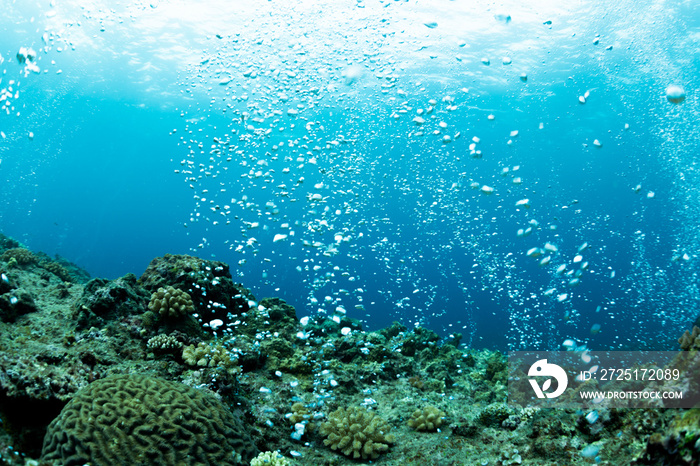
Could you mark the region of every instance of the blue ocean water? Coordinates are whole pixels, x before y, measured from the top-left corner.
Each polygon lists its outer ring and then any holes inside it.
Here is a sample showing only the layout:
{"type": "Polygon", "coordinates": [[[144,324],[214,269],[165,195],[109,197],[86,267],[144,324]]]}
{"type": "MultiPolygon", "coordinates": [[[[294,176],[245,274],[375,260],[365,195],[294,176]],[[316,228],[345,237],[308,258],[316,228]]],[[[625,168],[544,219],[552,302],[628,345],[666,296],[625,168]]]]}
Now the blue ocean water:
{"type": "Polygon", "coordinates": [[[140,275],[152,258],[168,253],[190,254],[229,262],[233,275],[259,297],[280,296],[296,307],[299,316],[321,313],[360,318],[370,330],[401,320],[406,326],[423,325],[445,336],[459,332],[469,346],[505,349],[559,348],[565,338],[593,348],[675,349],[677,337],[698,317],[698,234],[700,198],[697,169],[700,12],[695,2],[468,2],[433,1],[261,2],[206,2],[195,7],[184,1],[56,2],[42,4],[8,3],[0,38],[3,108],[0,118],[1,230],[32,249],[66,257],[98,277],[115,278],[130,272],[140,275]],[[685,89],[684,102],[670,103],[665,92],[672,84],[685,89]],[[37,56],[16,58],[21,47],[31,48],[37,56]]]}

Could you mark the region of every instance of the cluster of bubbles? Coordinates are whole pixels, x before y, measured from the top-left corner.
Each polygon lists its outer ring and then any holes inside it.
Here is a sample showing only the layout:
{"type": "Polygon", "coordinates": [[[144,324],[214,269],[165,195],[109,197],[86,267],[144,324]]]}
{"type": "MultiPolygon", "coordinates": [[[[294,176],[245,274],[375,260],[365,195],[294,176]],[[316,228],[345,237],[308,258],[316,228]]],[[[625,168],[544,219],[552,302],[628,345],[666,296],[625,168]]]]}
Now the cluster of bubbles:
{"type": "MultiPolygon", "coordinates": [[[[548,206],[526,197],[539,181],[533,171],[516,162],[520,129],[501,127],[493,111],[477,108],[482,97],[461,85],[466,74],[460,70],[445,82],[407,72],[393,54],[380,51],[396,44],[378,33],[363,52],[340,43],[341,53],[332,53],[304,34],[292,38],[246,32],[211,37],[212,48],[183,80],[183,92],[194,100],[192,106],[181,110],[185,124],[171,132],[187,151],[176,171],[193,192],[194,206],[186,225],[190,231],[205,230],[196,250],[221,250],[213,241],[224,241],[232,255],[216,257],[238,265],[240,279],[253,287],[262,280],[287,297],[305,294],[304,311],[340,315],[348,313],[375,321],[381,316],[425,326],[450,313],[451,324],[445,330],[466,334],[469,344],[476,334],[475,313],[495,316],[508,326],[512,347],[535,347],[558,343],[545,340],[542,329],[562,320],[576,322],[579,314],[574,305],[578,286],[592,270],[586,240],[559,250],[562,241],[554,215],[558,208],[574,210],[576,203],[548,206]],[[471,127],[486,123],[488,134],[501,134],[501,140],[484,141],[471,127]],[[494,308],[478,307],[486,295],[494,308]]],[[[509,70],[514,60],[505,57],[499,79],[514,75],[516,83],[527,83],[527,73],[509,70]]],[[[279,26],[261,25],[257,30],[279,31],[279,26]]],[[[594,275],[614,275],[614,271],[593,270],[594,275]]],[[[477,66],[490,66],[490,60],[481,58],[477,66]]]]}
{"type": "MultiPolygon", "coordinates": [[[[175,172],[192,192],[193,205],[184,223],[196,244],[192,252],[227,261],[245,286],[275,291],[305,313],[359,317],[382,326],[395,318],[417,326],[443,325],[445,332],[463,333],[466,345],[474,343],[485,326],[506,335],[509,348],[559,347],[570,336],[584,342],[622,321],[635,324],[636,335],[621,331],[615,345],[626,348],[643,340],[650,342],[682,318],[683,307],[692,306],[699,292],[690,286],[694,275],[682,270],[694,265],[696,239],[688,225],[669,257],[658,258],[658,249],[668,246],[648,219],[656,219],[654,181],[636,167],[620,169],[621,178],[630,175],[629,197],[618,201],[634,207],[629,224],[614,227],[615,205],[601,211],[569,195],[566,170],[578,160],[538,162],[539,147],[548,144],[546,128],[563,117],[580,125],[570,130],[573,140],[563,151],[582,145],[589,160],[584,164],[617,167],[604,156],[627,143],[632,132],[627,122],[601,131],[598,115],[608,109],[631,117],[634,113],[612,78],[597,80],[612,89],[599,89],[555,67],[570,54],[549,54],[557,36],[564,47],[580,47],[604,74],[623,73],[613,34],[594,34],[579,20],[580,35],[558,31],[551,18],[525,19],[514,14],[487,14],[481,28],[472,24],[471,37],[458,37],[459,15],[442,14],[433,19],[418,7],[380,0],[376,5],[358,1],[341,16],[331,4],[260,5],[254,22],[237,24],[234,31],[209,35],[202,59],[185,70],[180,80],[180,124],[170,132],[180,145],[175,172]],[[565,107],[554,107],[556,94],[571,91],[565,107]]],[[[650,83],[676,112],[688,107],[685,89],[667,81],[650,83]]],[[[38,73],[35,51],[23,48],[16,55],[26,74],[38,73]]],[[[102,32],[123,19],[102,10],[84,16],[100,23],[102,32]]],[[[11,111],[17,84],[5,81],[3,109],[11,111]]],[[[685,172],[676,158],[668,158],[672,177],[685,172]]],[[[667,155],[679,131],[665,131],[667,155]]],[[[139,3],[132,15],[159,8],[139,3]]],[[[56,38],[49,31],[42,37],[49,48],[56,38]]],[[[637,165],[649,162],[640,154],[637,165]]]]}
{"type": "MultiPolygon", "coordinates": [[[[482,76],[463,65],[490,67],[491,59],[456,55],[457,66],[440,62],[441,78],[419,72],[425,58],[411,50],[412,65],[397,58],[403,53],[390,27],[360,28],[344,24],[326,38],[334,47],[322,47],[309,33],[280,37],[274,14],[256,30],[211,37],[211,49],[183,80],[183,92],[194,100],[192,106],[182,109],[183,127],[172,131],[187,151],[177,171],[194,193],[194,207],[185,226],[205,229],[197,249],[219,249],[211,241],[224,241],[235,262],[241,279],[252,286],[263,281],[307,312],[338,316],[348,313],[374,321],[385,317],[424,326],[448,316],[445,331],[467,334],[466,343],[474,343],[478,321],[506,326],[510,348],[559,347],[568,331],[584,341],[604,329],[601,322],[632,321],[653,340],[655,322],[673,320],[681,311],[672,307],[692,301],[693,293],[685,290],[681,300],[662,295],[671,279],[649,259],[648,240],[640,230],[630,236],[608,228],[610,214],[581,214],[577,199],[560,202],[556,196],[544,197],[537,189],[544,179],[536,173],[528,156],[516,149],[524,131],[500,124],[496,114],[507,112],[512,100],[495,110],[480,108],[486,91],[462,86],[469,76],[482,76]],[[609,236],[634,252],[632,264],[620,264],[614,248],[600,240],[609,236]],[[654,314],[633,315],[641,302],[665,307],[654,314]],[[347,41],[349,36],[360,42],[370,29],[372,36],[362,51],[347,41]],[[560,234],[561,224],[575,233],[560,234]],[[621,268],[626,278],[615,277],[621,268]]],[[[489,79],[526,85],[529,76],[507,55],[489,79]]],[[[628,348],[646,337],[620,332],[613,343],[628,348]]],[[[686,91],[672,85],[665,91],[669,103],[681,104],[686,91]]],[[[656,195],[637,184],[632,190],[648,202],[656,195]]],[[[415,40],[418,52],[435,44],[429,32],[424,42],[415,40]]],[[[603,149],[602,137],[582,142],[596,150],[603,149]]],[[[589,89],[576,98],[584,106],[592,97],[589,89]]],[[[674,255],[670,262],[688,262],[688,253],[674,255]]],[[[429,21],[423,27],[439,30],[438,22],[429,21]]],[[[544,124],[524,128],[530,136],[544,124]]],[[[600,45],[601,35],[594,35],[593,46],[600,45]]],[[[599,52],[611,53],[612,44],[599,52]]],[[[457,40],[458,49],[468,44],[457,40]]]]}

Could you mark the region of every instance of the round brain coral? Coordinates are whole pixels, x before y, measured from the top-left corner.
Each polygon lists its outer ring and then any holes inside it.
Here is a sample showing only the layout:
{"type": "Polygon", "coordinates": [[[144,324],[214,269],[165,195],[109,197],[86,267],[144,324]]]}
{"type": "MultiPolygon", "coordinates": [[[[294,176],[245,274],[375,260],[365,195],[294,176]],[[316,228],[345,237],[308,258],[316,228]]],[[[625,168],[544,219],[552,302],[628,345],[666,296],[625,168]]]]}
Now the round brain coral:
{"type": "Polygon", "coordinates": [[[329,420],[321,425],[320,432],[329,438],[324,440],[324,444],[335,450],[339,450],[344,454],[355,459],[376,459],[379,454],[388,450],[388,444],[394,442],[394,436],[388,432],[392,429],[388,423],[373,413],[361,408],[356,407],[346,409],[340,408],[329,415],[329,420]]]}
{"type": "Polygon", "coordinates": [[[183,291],[177,289],[169,285],[166,289],[162,287],[152,294],[148,307],[152,311],[157,312],[162,316],[172,318],[177,318],[194,312],[194,304],[189,294],[183,291]]]}
{"type": "Polygon", "coordinates": [[[258,452],[240,421],[218,400],[212,396],[183,384],[142,375],[117,375],[98,380],[79,392],[50,424],[43,444],[42,461],[55,461],[65,466],[90,464],[94,466],[110,465],[248,465],[258,452]]]}

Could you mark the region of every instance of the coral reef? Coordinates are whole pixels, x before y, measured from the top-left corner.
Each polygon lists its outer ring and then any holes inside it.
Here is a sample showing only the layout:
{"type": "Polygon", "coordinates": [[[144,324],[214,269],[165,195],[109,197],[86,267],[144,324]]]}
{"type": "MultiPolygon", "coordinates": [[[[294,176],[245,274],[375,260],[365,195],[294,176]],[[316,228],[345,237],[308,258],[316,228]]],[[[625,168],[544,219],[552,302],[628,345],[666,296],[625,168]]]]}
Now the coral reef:
{"type": "Polygon", "coordinates": [[[176,319],[194,312],[194,305],[189,294],[183,291],[176,289],[171,286],[165,288],[161,287],[156,291],[152,295],[148,306],[149,310],[153,311],[166,318],[176,319]]]}
{"type": "Polygon", "coordinates": [[[394,435],[390,433],[391,427],[382,419],[374,413],[358,407],[353,407],[348,409],[340,408],[330,414],[327,422],[323,423],[320,428],[321,433],[329,438],[324,440],[324,444],[334,450],[338,450],[347,456],[357,459],[375,459],[388,450],[389,444],[394,443],[394,435]]]}
{"type": "Polygon", "coordinates": [[[113,320],[126,316],[142,313],[150,297],[137,283],[136,278],[133,274],[128,274],[123,277],[113,280],[108,280],[96,278],[86,284],[82,295],[73,306],[77,319],[79,328],[85,328],[102,325],[107,321],[113,320]]]}
{"type": "MultiPolygon", "coordinates": [[[[81,391],[115,375],[132,374],[197,387],[197,393],[210,393],[241,415],[252,443],[268,453],[259,457],[262,462],[289,460],[292,464],[357,465],[357,459],[392,466],[436,464],[553,465],[622,464],[698,464],[698,411],[671,409],[610,409],[598,406],[594,423],[583,410],[541,410],[506,403],[507,364],[504,353],[460,347],[457,333],[442,339],[434,332],[420,327],[409,329],[397,322],[377,331],[365,331],[362,322],[341,314],[312,316],[299,321],[294,307],[279,298],[256,299],[250,291],[232,282],[227,264],[185,256],[156,257],[140,280],[131,274],[114,280],[97,279],[87,282],[79,268],[62,259],[31,252],[36,261],[21,265],[8,253],[15,266],[0,262],[0,466],[35,464],[47,426],[72,399],[84,399],[81,391]],[[195,312],[173,319],[147,308],[153,293],[169,287],[189,293],[195,312]],[[39,265],[53,260],[69,272],[74,279],[69,283],[39,265]],[[357,406],[327,415],[330,406],[357,406]],[[224,323],[217,328],[210,323],[219,317],[224,323]],[[439,427],[439,435],[424,434],[439,427]],[[438,408],[450,412],[445,420],[438,408]]],[[[680,370],[682,378],[669,382],[669,389],[685,388],[700,394],[698,330],[692,330],[678,341],[684,347],[670,366],[680,370]]],[[[0,234],[0,253],[23,246],[0,234]]]]}
{"type": "Polygon", "coordinates": [[[57,460],[67,466],[89,463],[94,465],[135,464],[172,464],[235,465],[247,464],[258,453],[242,423],[229,412],[223,404],[210,395],[182,384],[152,377],[136,375],[119,375],[98,380],[77,394],[63,409],[60,414],[49,426],[44,442],[42,458],[47,461],[57,460]]]}
{"type": "Polygon", "coordinates": [[[20,243],[12,238],[0,233],[0,250],[4,250],[16,248],[20,247],[21,245],[20,243]]]}
{"type": "Polygon", "coordinates": [[[418,431],[437,431],[441,426],[446,413],[433,406],[427,406],[422,409],[415,410],[408,422],[408,425],[412,428],[418,431]]]}

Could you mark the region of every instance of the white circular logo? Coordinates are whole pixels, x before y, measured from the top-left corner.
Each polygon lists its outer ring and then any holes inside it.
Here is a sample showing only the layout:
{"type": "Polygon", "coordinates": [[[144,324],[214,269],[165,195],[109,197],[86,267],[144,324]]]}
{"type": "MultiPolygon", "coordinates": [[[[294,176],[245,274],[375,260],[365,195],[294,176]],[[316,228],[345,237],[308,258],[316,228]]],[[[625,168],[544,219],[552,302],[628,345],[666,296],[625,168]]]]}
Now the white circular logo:
{"type": "Polygon", "coordinates": [[[568,378],[566,373],[559,365],[547,363],[547,359],[542,359],[535,362],[530,368],[527,375],[533,377],[550,377],[540,386],[535,379],[528,379],[538,398],[555,398],[561,395],[567,387],[568,383],[568,378]],[[552,377],[557,381],[556,391],[548,392],[552,384],[552,377]]]}

